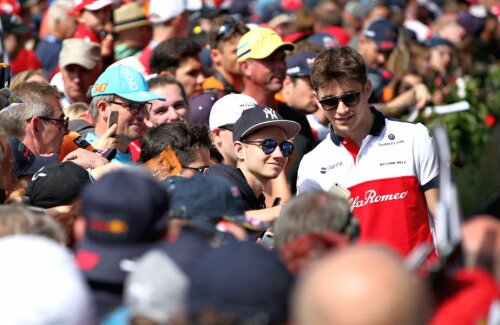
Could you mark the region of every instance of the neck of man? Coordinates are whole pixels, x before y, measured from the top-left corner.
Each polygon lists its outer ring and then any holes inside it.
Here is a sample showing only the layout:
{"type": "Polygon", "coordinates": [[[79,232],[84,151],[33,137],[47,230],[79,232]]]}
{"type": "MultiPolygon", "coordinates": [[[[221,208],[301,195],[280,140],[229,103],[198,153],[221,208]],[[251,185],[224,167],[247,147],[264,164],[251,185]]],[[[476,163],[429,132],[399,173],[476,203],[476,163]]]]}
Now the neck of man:
{"type": "Polygon", "coordinates": [[[242,93],[251,97],[255,99],[259,105],[262,105],[277,109],[276,108],[275,92],[270,92],[252,83],[245,83],[245,88],[243,92],[242,93]]]}
{"type": "MultiPolygon", "coordinates": [[[[362,121],[361,125],[357,129],[350,132],[346,135],[345,136],[357,144],[359,148],[360,147],[363,141],[369,133],[372,127],[374,120],[374,115],[372,114],[368,114],[366,119],[362,121]]],[[[340,134],[339,135],[343,137],[344,137],[344,135],[340,134]]]]}
{"type": "Polygon", "coordinates": [[[243,164],[239,163],[237,163],[237,167],[241,170],[244,175],[246,180],[253,192],[256,198],[258,198],[264,191],[269,181],[268,179],[264,179],[253,173],[247,170],[243,164]]]}
{"type": "Polygon", "coordinates": [[[235,91],[241,91],[243,87],[243,80],[241,75],[239,74],[233,74],[228,72],[221,67],[215,67],[215,68],[220,75],[230,84],[235,91]]]}
{"type": "Polygon", "coordinates": [[[36,155],[45,154],[41,149],[37,142],[38,141],[36,141],[30,137],[25,136],[22,140],[23,144],[34,154],[36,155]]]}
{"type": "Polygon", "coordinates": [[[158,25],[153,25],[153,34],[152,39],[158,44],[169,39],[176,37],[175,31],[173,27],[171,26],[166,25],[162,24],[156,24],[158,25]]]}

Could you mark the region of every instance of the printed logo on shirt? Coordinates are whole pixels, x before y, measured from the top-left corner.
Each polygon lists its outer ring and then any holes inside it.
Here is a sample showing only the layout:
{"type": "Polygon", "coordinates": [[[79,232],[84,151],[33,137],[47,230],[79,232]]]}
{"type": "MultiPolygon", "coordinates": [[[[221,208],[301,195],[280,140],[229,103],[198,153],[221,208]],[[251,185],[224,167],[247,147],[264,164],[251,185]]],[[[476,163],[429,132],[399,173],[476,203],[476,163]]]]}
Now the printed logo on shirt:
{"type": "Polygon", "coordinates": [[[326,166],[320,168],[320,173],[323,174],[324,174],[330,170],[332,170],[336,168],[340,167],[344,164],[341,162],[339,162],[334,164],[326,166]]]}
{"type": "Polygon", "coordinates": [[[369,204],[404,199],[408,193],[408,191],[399,192],[391,194],[378,195],[375,190],[369,190],[365,192],[364,198],[361,198],[358,196],[350,199],[349,202],[351,204],[352,208],[356,208],[365,206],[369,204]]]}

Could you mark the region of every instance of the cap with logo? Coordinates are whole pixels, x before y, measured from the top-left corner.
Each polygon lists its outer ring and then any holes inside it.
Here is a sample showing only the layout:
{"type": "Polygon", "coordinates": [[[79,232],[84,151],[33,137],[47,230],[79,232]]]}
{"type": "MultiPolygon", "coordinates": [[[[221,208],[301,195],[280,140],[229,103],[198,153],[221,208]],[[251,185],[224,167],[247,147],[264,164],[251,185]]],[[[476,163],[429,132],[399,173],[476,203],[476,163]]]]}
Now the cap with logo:
{"type": "Polygon", "coordinates": [[[19,178],[25,176],[30,176],[35,174],[38,170],[44,166],[53,162],[57,162],[57,155],[54,154],[41,156],[33,154],[27,146],[23,143],[17,139],[10,138],[9,141],[13,155],[14,161],[12,168],[15,176],[19,178]]]}
{"type": "Polygon", "coordinates": [[[313,34],[307,38],[307,41],[318,45],[325,49],[340,45],[339,44],[339,42],[336,38],[329,34],[324,32],[321,32],[313,34]]]}
{"type": "Polygon", "coordinates": [[[286,60],[287,69],[286,72],[287,75],[293,77],[310,77],[311,68],[318,53],[313,51],[306,51],[288,57],[286,60]]]}
{"type": "Polygon", "coordinates": [[[392,50],[396,45],[398,37],[398,29],[393,23],[388,20],[384,19],[378,19],[369,24],[363,33],[365,37],[369,38],[374,40],[380,50],[392,50]]]}
{"type": "Polygon", "coordinates": [[[136,259],[154,246],[162,239],[167,228],[167,214],[169,207],[169,197],[167,191],[149,174],[143,171],[126,169],[115,171],[104,176],[84,189],[82,195],[82,210],[86,223],[86,231],[84,239],[77,244],[76,261],[78,265],[88,279],[105,283],[123,283],[127,269],[127,261],[136,259]]]}
{"type": "Polygon", "coordinates": [[[250,59],[265,59],[278,49],[281,48],[285,50],[293,50],[293,44],[287,42],[283,42],[282,38],[277,33],[271,29],[262,27],[255,27],[242,36],[237,45],[237,61],[240,62],[250,59]]]}
{"type": "Polygon", "coordinates": [[[79,195],[84,186],[91,181],[91,177],[88,171],[82,167],[72,162],[68,161],[66,162],[58,162],[49,164],[43,167],[34,174],[28,185],[26,192],[26,196],[29,200],[30,205],[43,208],[50,208],[58,206],[71,204],[79,195]]]}
{"type": "Polygon", "coordinates": [[[227,125],[234,125],[235,121],[240,117],[242,112],[246,109],[254,107],[258,105],[254,98],[247,95],[241,94],[232,93],[222,97],[214,103],[211,110],[209,120],[209,125],[211,130],[227,125]]]}
{"type": "Polygon", "coordinates": [[[140,102],[148,102],[154,100],[165,100],[165,98],[149,92],[149,88],[145,79],[138,70],[129,66],[119,64],[108,67],[99,77],[96,82],[91,88],[91,97],[106,95],[116,95],[131,101],[140,102]]]}
{"type": "Polygon", "coordinates": [[[301,128],[300,124],[294,121],[284,119],[272,108],[264,106],[258,106],[244,111],[234,125],[233,130],[233,141],[239,141],[258,130],[265,127],[275,126],[284,130],[288,139],[295,137],[299,132],[301,128]]]}
{"type": "Polygon", "coordinates": [[[167,7],[165,0],[151,0],[149,4],[149,15],[148,15],[150,22],[157,24],[164,23],[186,11],[196,11],[202,9],[202,2],[199,0],[169,0],[167,7]]]}
{"type": "Polygon", "coordinates": [[[101,47],[96,43],[92,42],[88,42],[82,39],[75,38],[71,38],[63,41],[62,49],[59,55],[59,66],[63,68],[69,65],[74,64],[81,66],[88,70],[93,69],[98,63],[101,59],[101,47]]]}
{"type": "Polygon", "coordinates": [[[74,6],[74,10],[78,13],[84,10],[92,11],[96,11],[108,6],[117,4],[119,2],[116,0],[74,0],[73,2],[74,6]]]}
{"type": "Polygon", "coordinates": [[[145,15],[140,5],[136,2],[131,2],[121,6],[113,11],[113,20],[114,24],[113,31],[118,32],[142,26],[147,26],[151,24],[145,15]]]}

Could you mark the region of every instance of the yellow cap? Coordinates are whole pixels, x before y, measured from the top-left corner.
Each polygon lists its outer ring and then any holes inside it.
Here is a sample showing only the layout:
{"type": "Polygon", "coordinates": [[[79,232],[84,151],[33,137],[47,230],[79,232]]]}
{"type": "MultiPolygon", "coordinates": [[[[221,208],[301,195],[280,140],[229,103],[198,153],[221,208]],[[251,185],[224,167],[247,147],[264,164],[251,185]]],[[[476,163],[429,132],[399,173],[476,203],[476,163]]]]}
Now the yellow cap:
{"type": "Polygon", "coordinates": [[[293,44],[283,41],[280,36],[274,31],[272,29],[260,27],[257,27],[252,29],[241,37],[237,47],[237,61],[240,62],[250,59],[263,59],[271,55],[277,48],[282,48],[286,50],[293,50],[293,44]]]}

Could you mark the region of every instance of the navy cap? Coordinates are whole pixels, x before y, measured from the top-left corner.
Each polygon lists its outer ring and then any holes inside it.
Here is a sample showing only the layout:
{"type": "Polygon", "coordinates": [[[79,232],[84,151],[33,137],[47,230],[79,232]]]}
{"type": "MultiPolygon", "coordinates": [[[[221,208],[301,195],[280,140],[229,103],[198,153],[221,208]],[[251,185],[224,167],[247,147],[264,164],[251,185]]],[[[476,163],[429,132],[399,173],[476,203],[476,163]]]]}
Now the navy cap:
{"type": "Polygon", "coordinates": [[[192,178],[187,178],[179,176],[172,176],[168,178],[163,182],[170,194],[172,202],[169,212],[169,217],[174,218],[189,219],[196,225],[215,230],[215,226],[218,221],[225,220],[231,221],[249,230],[260,231],[267,229],[270,225],[245,216],[245,204],[241,196],[239,189],[228,180],[219,176],[213,175],[196,175],[192,178]]]}
{"type": "Polygon", "coordinates": [[[96,182],[91,184],[84,189],[82,195],[82,210],[86,223],[86,231],[84,239],[77,246],[76,261],[78,265],[88,279],[108,283],[122,283],[126,274],[122,262],[136,259],[162,239],[167,228],[168,221],[169,197],[165,188],[146,172],[137,170],[123,169],[111,173],[104,176],[96,182]]]}
{"type": "Polygon", "coordinates": [[[41,168],[46,165],[57,161],[57,155],[53,154],[47,155],[37,155],[33,154],[27,146],[23,143],[17,139],[11,138],[9,140],[14,159],[14,162],[12,168],[14,175],[19,178],[25,176],[29,176],[33,175],[41,168]]]}
{"type": "Polygon", "coordinates": [[[204,93],[188,98],[189,110],[189,114],[188,119],[190,123],[199,124],[209,124],[209,118],[212,107],[218,98],[217,94],[213,93],[204,93]]]}
{"type": "Polygon", "coordinates": [[[239,141],[243,138],[260,129],[265,127],[274,126],[278,127],[284,130],[288,139],[295,137],[299,132],[301,128],[300,124],[294,121],[283,119],[276,110],[266,106],[256,106],[256,107],[244,110],[241,116],[235,123],[233,129],[233,141],[239,141]]]}
{"type": "Polygon", "coordinates": [[[339,42],[337,38],[334,37],[330,34],[324,32],[320,32],[312,35],[307,38],[307,42],[308,41],[315,44],[320,46],[325,49],[327,49],[335,46],[339,46],[339,42]]]}
{"type": "Polygon", "coordinates": [[[396,46],[398,35],[398,29],[393,23],[388,20],[384,19],[379,19],[372,22],[364,31],[364,36],[368,38],[372,39],[376,42],[377,46],[380,50],[392,50],[396,46]]]}
{"type": "Polygon", "coordinates": [[[26,192],[26,196],[29,200],[30,205],[43,208],[50,208],[58,206],[71,204],[79,195],[84,186],[91,181],[91,177],[87,170],[72,162],[68,161],[66,162],[58,162],[49,164],[43,167],[34,174],[28,185],[26,192]]]}
{"type": "Polygon", "coordinates": [[[190,314],[206,309],[219,311],[241,320],[253,318],[258,315],[267,320],[262,323],[273,324],[284,324],[287,319],[289,296],[293,281],[292,277],[276,255],[268,251],[262,247],[251,242],[241,242],[236,241],[207,252],[194,264],[190,273],[190,286],[188,296],[188,308],[190,314]]]}
{"type": "Polygon", "coordinates": [[[289,56],[286,60],[287,69],[286,72],[287,75],[293,77],[309,77],[310,75],[311,68],[318,53],[314,51],[306,51],[293,55],[289,56]]]}
{"type": "Polygon", "coordinates": [[[453,43],[448,40],[442,38],[437,36],[435,36],[425,42],[426,45],[432,48],[432,47],[441,46],[446,46],[451,48],[455,48],[454,47],[453,43]]]}

